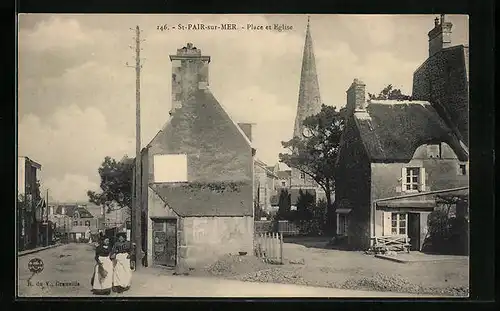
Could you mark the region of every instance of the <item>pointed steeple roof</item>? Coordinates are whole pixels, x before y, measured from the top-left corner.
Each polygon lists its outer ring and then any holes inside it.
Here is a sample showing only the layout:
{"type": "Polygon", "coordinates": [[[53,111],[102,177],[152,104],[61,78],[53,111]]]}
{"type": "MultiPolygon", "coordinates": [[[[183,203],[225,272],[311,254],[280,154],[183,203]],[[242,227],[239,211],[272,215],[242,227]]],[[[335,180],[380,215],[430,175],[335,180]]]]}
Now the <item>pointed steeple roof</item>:
{"type": "Polygon", "coordinates": [[[307,117],[318,113],[321,109],[321,104],[322,104],[320,95],[318,79],[316,69],[315,59],[311,34],[310,29],[309,16],[306,31],[306,35],[303,54],[300,84],[297,112],[294,130],[294,137],[303,137],[303,128],[302,123],[307,117]]]}

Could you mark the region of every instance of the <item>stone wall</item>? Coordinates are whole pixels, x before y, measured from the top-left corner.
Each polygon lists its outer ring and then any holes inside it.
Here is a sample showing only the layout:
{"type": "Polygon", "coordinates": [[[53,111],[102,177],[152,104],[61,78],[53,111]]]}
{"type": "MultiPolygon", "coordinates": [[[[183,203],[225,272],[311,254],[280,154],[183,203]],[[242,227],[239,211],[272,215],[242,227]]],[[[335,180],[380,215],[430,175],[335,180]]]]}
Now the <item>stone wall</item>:
{"type": "Polygon", "coordinates": [[[357,130],[354,117],[352,115],[347,121],[346,128],[343,135],[339,160],[337,167],[337,179],[335,195],[337,208],[347,208],[352,210],[349,216],[348,239],[349,246],[355,249],[364,249],[369,246],[370,236],[370,163],[357,130]]]}
{"type": "Polygon", "coordinates": [[[430,57],[414,72],[413,83],[413,93],[412,95],[415,100],[423,100],[431,102],[439,113],[450,119],[456,126],[463,141],[468,145],[468,124],[469,102],[469,90],[468,83],[469,77],[468,66],[468,47],[461,45],[444,49],[430,57]],[[446,111],[443,112],[440,106],[444,107],[446,111]]]}
{"type": "Polygon", "coordinates": [[[181,219],[178,223],[178,261],[181,267],[193,267],[212,263],[222,256],[229,254],[238,254],[238,252],[247,252],[248,255],[253,255],[253,246],[254,226],[253,217],[246,216],[242,217],[186,217],[181,219]]]}

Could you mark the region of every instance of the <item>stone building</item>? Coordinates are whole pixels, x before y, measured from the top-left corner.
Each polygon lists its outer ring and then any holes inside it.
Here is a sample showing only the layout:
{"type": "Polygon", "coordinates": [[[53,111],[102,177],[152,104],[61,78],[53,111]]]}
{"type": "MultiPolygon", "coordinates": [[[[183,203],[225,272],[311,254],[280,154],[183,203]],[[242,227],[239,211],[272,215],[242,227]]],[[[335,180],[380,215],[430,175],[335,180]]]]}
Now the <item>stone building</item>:
{"type": "Polygon", "coordinates": [[[267,165],[263,162],[255,158],[254,175],[254,188],[255,192],[254,196],[254,200],[265,212],[270,212],[272,208],[273,199],[277,197],[278,191],[276,186],[277,184],[278,176],[274,172],[274,168],[267,165]]]}
{"type": "Polygon", "coordinates": [[[38,181],[38,174],[41,169],[41,165],[35,161],[25,156],[19,156],[17,164],[17,192],[18,198],[16,207],[17,211],[17,225],[18,249],[23,250],[33,248],[44,245],[47,238],[45,234],[47,231],[43,222],[44,209],[46,209],[45,202],[41,196],[38,181]]]}
{"type": "Polygon", "coordinates": [[[394,100],[366,100],[364,82],[355,79],[347,92],[346,125],[341,141],[337,164],[336,203],[338,235],[347,235],[348,244],[353,248],[364,249],[369,247],[374,237],[387,236],[409,237],[412,250],[421,250],[427,234],[427,217],[437,204],[434,192],[442,190],[459,195],[467,194],[469,182],[467,126],[468,118],[466,111],[468,104],[468,52],[465,46],[452,47],[450,39],[451,25],[442,15],[435,23],[434,29],[429,32],[429,57],[414,75],[413,95],[417,100],[398,101],[394,100]]]}
{"type": "Polygon", "coordinates": [[[243,252],[252,253],[254,233],[253,210],[253,189],[254,151],[250,140],[239,125],[235,123],[209,89],[209,70],[210,56],[201,55],[201,50],[188,43],[185,47],[178,49],[176,54],[170,56],[172,63],[172,109],[165,125],[142,151],[142,160],[141,203],[144,213],[143,249],[146,253],[147,260],[146,265],[160,265],[184,268],[214,261],[222,255],[243,252]]]}
{"type": "Polygon", "coordinates": [[[465,145],[469,146],[468,122],[469,124],[469,48],[465,45],[452,45],[452,23],[446,20],[445,15],[441,15],[441,18],[436,18],[434,28],[428,33],[429,39],[429,58],[414,72],[413,83],[413,98],[417,100],[422,100],[429,101],[465,145]]]}
{"type": "Polygon", "coordinates": [[[347,109],[351,112],[347,120],[341,143],[337,166],[337,212],[338,234],[348,236],[348,244],[354,248],[367,249],[370,244],[371,237],[400,235],[410,237],[413,250],[421,250],[427,231],[427,217],[436,205],[434,197],[424,193],[437,190],[453,189],[468,186],[468,156],[467,151],[429,102],[419,101],[365,100],[364,93],[365,86],[361,81],[355,80],[348,92],[347,109]],[[397,199],[386,202],[378,202],[376,200],[408,195],[409,194],[421,194],[414,197],[397,199]]]}

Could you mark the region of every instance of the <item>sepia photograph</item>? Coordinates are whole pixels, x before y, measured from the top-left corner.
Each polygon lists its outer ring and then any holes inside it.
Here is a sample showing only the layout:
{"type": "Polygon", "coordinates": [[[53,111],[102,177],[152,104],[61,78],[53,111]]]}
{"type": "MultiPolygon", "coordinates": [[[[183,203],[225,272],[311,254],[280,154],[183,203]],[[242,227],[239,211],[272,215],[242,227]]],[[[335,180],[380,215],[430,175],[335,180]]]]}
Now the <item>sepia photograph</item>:
{"type": "Polygon", "coordinates": [[[468,15],[429,14],[417,15],[285,14],[274,15],[208,14],[18,14],[17,21],[17,121],[16,289],[18,298],[63,297],[125,298],[132,297],[285,297],[448,298],[469,297],[469,21],[468,15]]]}

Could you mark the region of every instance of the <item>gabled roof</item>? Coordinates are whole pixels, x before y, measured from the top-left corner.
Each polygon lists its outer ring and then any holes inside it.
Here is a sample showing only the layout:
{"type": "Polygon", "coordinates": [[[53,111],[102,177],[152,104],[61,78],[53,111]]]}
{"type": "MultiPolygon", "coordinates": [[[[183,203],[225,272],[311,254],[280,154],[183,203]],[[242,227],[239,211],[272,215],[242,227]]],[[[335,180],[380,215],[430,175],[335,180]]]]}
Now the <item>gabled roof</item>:
{"type": "Polygon", "coordinates": [[[367,153],[372,162],[407,162],[411,160],[415,151],[419,146],[429,143],[445,142],[454,150],[460,160],[467,161],[467,155],[452,131],[428,102],[422,101],[409,101],[371,100],[368,104],[365,112],[360,111],[354,113],[354,119],[367,153]]]}
{"type": "Polygon", "coordinates": [[[291,170],[286,170],[282,171],[278,171],[277,174],[278,178],[281,179],[287,179],[291,178],[291,170]]]}
{"type": "MultiPolygon", "coordinates": [[[[211,91],[207,86],[205,90],[199,90],[194,93],[190,100],[191,101],[204,107],[209,106],[216,107],[222,110],[224,114],[228,117],[235,128],[243,138],[250,147],[252,147],[252,143],[244,132],[241,128],[234,120],[230,115],[227,110],[214,96],[211,91]]],[[[162,132],[166,132],[171,127],[171,123],[173,119],[176,112],[174,111],[171,116],[167,121],[162,128],[153,138],[150,142],[143,150],[149,147],[156,137],[158,137],[162,132]]],[[[200,127],[205,127],[210,125],[201,124],[200,127]]],[[[175,109],[179,110],[180,108],[175,109]]]]}
{"type": "Polygon", "coordinates": [[[209,89],[195,91],[190,98],[172,112],[171,117],[166,123],[163,128],[148,145],[148,147],[160,145],[164,153],[184,152],[192,156],[198,153],[198,157],[192,163],[189,183],[158,183],[150,186],[157,194],[177,215],[185,217],[194,216],[253,216],[252,192],[252,182],[253,158],[252,154],[244,155],[241,150],[251,150],[252,145],[247,136],[229,115],[227,111],[217,100],[209,89]],[[248,198],[243,198],[244,193],[248,193],[248,198]],[[226,190],[221,191],[220,186],[226,190]]]}
{"type": "Polygon", "coordinates": [[[76,205],[59,205],[56,210],[56,214],[60,214],[62,213],[62,209],[64,206],[65,214],[66,216],[73,217],[76,211],[79,213],[80,218],[93,218],[94,216],[84,207],[83,207],[76,205]]]}

